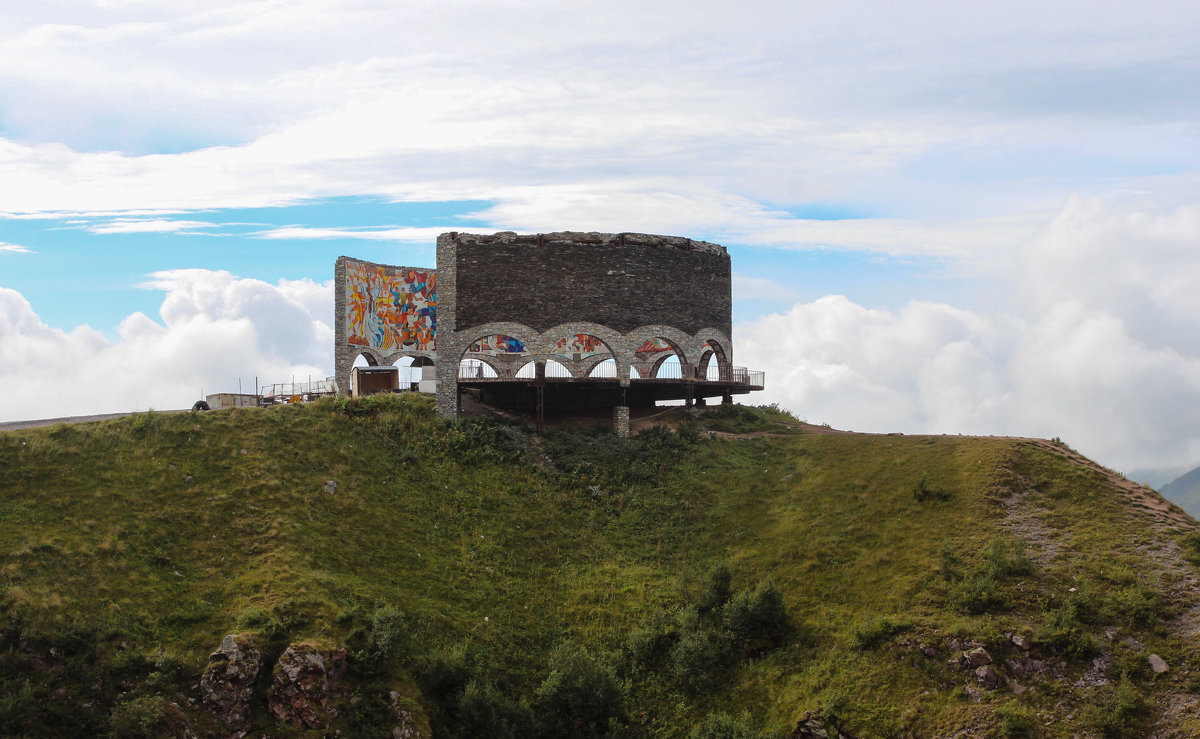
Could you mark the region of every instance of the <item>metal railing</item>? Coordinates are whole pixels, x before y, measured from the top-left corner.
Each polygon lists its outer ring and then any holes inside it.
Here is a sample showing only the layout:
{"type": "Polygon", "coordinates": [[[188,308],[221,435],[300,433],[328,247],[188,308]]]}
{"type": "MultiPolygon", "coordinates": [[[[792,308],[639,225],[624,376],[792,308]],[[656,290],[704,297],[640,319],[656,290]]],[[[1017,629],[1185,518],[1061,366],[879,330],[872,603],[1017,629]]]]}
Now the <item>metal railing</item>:
{"type": "MultiPolygon", "coordinates": [[[[710,365],[707,375],[699,378],[685,377],[682,365],[674,362],[660,364],[653,377],[641,377],[631,368],[630,378],[633,382],[644,380],[673,380],[694,379],[711,382],[726,382],[754,387],[763,387],[766,372],[731,366],[728,378],[722,378],[717,367],[710,365]]],[[[530,362],[519,369],[513,378],[502,378],[488,365],[478,360],[463,360],[458,371],[458,380],[497,380],[508,379],[527,380],[536,379],[535,363],[530,362]]],[[[596,365],[586,374],[586,379],[617,379],[617,365],[609,359],[596,365]]],[[[571,375],[567,368],[556,363],[547,365],[546,377],[550,379],[570,379],[571,375]]]]}

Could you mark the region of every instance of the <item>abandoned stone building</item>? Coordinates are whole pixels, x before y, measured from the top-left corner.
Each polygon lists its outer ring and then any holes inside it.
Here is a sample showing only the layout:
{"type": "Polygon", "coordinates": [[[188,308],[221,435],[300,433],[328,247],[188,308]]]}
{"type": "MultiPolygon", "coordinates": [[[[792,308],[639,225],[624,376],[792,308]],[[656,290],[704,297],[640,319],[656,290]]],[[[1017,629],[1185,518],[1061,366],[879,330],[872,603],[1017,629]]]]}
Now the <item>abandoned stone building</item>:
{"type": "Polygon", "coordinates": [[[627,433],[630,407],[654,406],[658,401],[681,400],[689,405],[763,389],[763,374],[732,366],[730,257],[723,246],[681,237],[628,233],[610,234],[567,232],[525,235],[508,232],[486,235],[451,232],[438,236],[436,269],[376,264],[341,256],[335,264],[335,374],[341,392],[397,389],[395,384],[366,379],[371,367],[384,368],[404,358],[423,369],[419,389],[436,392],[438,412],[448,417],[459,414],[464,392],[490,405],[535,412],[539,427],[544,414],[612,408],[617,433],[627,433]],[[354,368],[359,356],[368,367],[354,368]]]}

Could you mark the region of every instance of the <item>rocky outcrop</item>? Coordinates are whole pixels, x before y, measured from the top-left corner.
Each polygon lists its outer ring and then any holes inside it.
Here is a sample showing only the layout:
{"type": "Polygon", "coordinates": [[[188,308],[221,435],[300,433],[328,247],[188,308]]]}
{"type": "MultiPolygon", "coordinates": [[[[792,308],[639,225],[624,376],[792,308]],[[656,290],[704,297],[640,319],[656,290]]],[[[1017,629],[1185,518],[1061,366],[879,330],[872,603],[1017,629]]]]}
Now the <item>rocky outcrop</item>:
{"type": "Polygon", "coordinates": [[[428,721],[410,705],[398,691],[390,691],[389,696],[389,706],[395,722],[391,732],[392,739],[427,739],[431,736],[428,725],[428,721]]]}
{"type": "Polygon", "coordinates": [[[279,722],[288,723],[301,728],[317,729],[326,727],[330,714],[329,705],[334,692],[347,669],[347,657],[345,648],[321,648],[310,643],[297,643],[289,645],[280,657],[273,671],[273,679],[269,697],[269,711],[279,722]]]}
{"type": "Polygon", "coordinates": [[[810,711],[801,716],[792,734],[790,739],[856,739],[853,735],[844,730],[826,724],[816,712],[810,711]]]}
{"type": "Polygon", "coordinates": [[[218,649],[210,655],[209,664],[201,678],[199,686],[203,702],[234,736],[242,737],[250,726],[250,704],[254,683],[258,675],[262,658],[260,651],[255,648],[252,638],[247,635],[230,634],[224,637],[218,649]]]}

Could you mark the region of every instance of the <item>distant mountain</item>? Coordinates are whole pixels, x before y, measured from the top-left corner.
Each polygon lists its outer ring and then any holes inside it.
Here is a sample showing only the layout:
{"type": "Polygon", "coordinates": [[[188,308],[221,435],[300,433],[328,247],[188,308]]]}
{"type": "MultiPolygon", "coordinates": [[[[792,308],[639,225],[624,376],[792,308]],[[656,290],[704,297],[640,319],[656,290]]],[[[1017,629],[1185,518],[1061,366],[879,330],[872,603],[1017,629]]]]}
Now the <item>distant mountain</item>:
{"type": "Polygon", "coordinates": [[[1161,494],[1184,509],[1195,518],[1200,512],[1200,466],[1182,475],[1169,483],[1160,490],[1161,494]]]}

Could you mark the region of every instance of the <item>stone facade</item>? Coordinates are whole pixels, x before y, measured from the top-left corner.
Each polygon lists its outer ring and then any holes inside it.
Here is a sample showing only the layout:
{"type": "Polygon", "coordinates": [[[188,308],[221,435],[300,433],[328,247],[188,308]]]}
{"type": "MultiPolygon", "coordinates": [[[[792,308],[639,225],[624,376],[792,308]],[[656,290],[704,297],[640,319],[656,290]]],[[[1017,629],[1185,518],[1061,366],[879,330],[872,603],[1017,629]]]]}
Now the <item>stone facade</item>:
{"type": "Polygon", "coordinates": [[[560,233],[520,236],[508,231],[489,236],[449,233],[439,236],[437,246],[439,304],[438,313],[438,412],[449,417],[458,414],[458,365],[472,344],[484,337],[499,334],[521,340],[528,352],[517,362],[471,355],[491,365],[502,378],[528,362],[563,361],[554,349],[560,340],[580,333],[597,337],[609,352],[593,361],[563,362],[574,377],[582,377],[596,363],[611,356],[615,360],[620,384],[629,385],[631,365],[645,376],[658,363],[639,360],[635,351],[647,340],[657,338],[667,341],[678,355],[684,376],[697,377],[708,358],[704,345],[709,344],[722,379],[728,379],[732,361],[730,260],[723,246],[676,237],[635,234],[560,233]]]}

